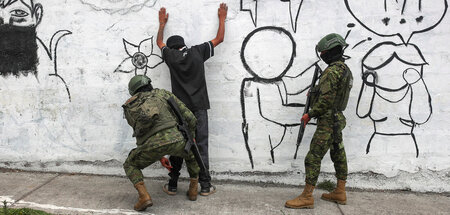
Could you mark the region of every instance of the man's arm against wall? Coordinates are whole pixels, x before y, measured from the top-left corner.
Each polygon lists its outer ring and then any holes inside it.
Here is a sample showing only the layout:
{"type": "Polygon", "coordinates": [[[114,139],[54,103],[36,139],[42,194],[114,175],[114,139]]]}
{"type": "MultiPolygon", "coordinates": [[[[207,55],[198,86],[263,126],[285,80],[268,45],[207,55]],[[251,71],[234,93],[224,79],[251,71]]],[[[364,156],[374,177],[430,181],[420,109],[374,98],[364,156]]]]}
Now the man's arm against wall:
{"type": "Polygon", "coordinates": [[[215,47],[221,43],[222,43],[224,39],[225,29],[225,21],[227,14],[227,10],[228,8],[226,4],[225,3],[221,3],[219,8],[218,10],[219,22],[219,26],[218,31],[216,36],[217,37],[212,40],[211,41],[214,47],[215,47]]]}
{"type": "Polygon", "coordinates": [[[163,34],[165,26],[168,20],[169,15],[170,14],[166,13],[166,9],[163,7],[162,7],[159,12],[159,23],[160,23],[158,32],[157,37],[157,44],[160,49],[167,45],[163,42],[163,34]]]}

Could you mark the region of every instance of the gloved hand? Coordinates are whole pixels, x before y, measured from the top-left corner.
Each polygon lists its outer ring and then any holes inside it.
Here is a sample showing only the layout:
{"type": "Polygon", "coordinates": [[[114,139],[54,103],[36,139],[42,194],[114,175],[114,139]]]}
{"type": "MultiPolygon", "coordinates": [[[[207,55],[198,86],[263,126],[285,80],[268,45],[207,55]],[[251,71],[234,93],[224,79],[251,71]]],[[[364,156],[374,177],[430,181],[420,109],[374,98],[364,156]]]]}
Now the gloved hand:
{"type": "Polygon", "coordinates": [[[169,159],[165,158],[167,157],[162,157],[160,160],[162,166],[168,169],[169,171],[170,172],[171,172],[173,167],[171,165],[169,159]]]}
{"type": "Polygon", "coordinates": [[[301,119],[302,123],[303,122],[302,126],[305,128],[307,123],[309,122],[311,118],[309,117],[308,113],[307,113],[303,115],[301,119]]]}

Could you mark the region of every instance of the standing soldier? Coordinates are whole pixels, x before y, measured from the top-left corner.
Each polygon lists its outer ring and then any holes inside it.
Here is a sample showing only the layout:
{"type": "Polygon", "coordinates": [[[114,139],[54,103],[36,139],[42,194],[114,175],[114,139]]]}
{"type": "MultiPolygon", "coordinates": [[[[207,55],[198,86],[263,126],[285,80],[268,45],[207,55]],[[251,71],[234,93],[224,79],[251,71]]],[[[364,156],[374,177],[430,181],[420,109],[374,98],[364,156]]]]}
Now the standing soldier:
{"type": "MultiPolygon", "coordinates": [[[[172,92],[193,112],[198,121],[196,132],[196,142],[198,146],[201,157],[207,169],[209,169],[208,142],[208,116],[207,111],[210,107],[205,78],[204,62],[214,55],[214,48],[224,40],[225,26],[225,21],[227,14],[227,4],[221,3],[218,10],[219,26],[216,38],[210,41],[189,48],[185,45],[183,37],[176,35],[172,36],[167,39],[167,46],[163,42],[163,32],[169,16],[165,8],[161,8],[159,12],[159,22],[160,24],[157,37],[157,46],[161,49],[163,58],[169,68],[171,77],[172,92]]],[[[177,183],[183,159],[175,156],[170,156],[170,162],[173,166],[172,171],[168,174],[171,178],[168,184],[164,185],[163,190],[170,195],[175,195],[177,190],[177,183]]],[[[200,195],[207,196],[215,192],[216,188],[210,183],[211,179],[209,175],[206,174],[201,171],[199,176],[199,180],[201,187],[200,195]]]]}
{"type": "Polygon", "coordinates": [[[335,168],[337,180],[337,187],[333,192],[322,195],[322,199],[336,202],[340,204],[346,204],[346,198],[345,185],[348,173],[346,156],[343,143],[342,131],[347,123],[342,111],[346,109],[350,90],[352,86],[353,79],[352,74],[348,66],[344,63],[343,54],[344,47],[347,45],[344,39],[338,34],[333,33],[326,36],[320,40],[316,47],[317,51],[320,52],[320,57],[328,66],[320,77],[319,84],[310,90],[311,102],[311,110],[302,116],[303,126],[305,126],[311,118],[317,118],[317,128],[310,144],[310,149],[305,158],[305,164],[306,184],[302,194],[295,198],[286,202],[285,206],[291,208],[314,208],[314,199],[312,194],[320,172],[321,160],[330,148],[330,154],[335,168]]]}
{"type": "MultiPolygon", "coordinates": [[[[192,152],[186,153],[184,150],[186,142],[184,137],[177,127],[177,119],[167,101],[169,98],[173,98],[178,105],[182,116],[187,123],[192,136],[194,136],[196,125],[196,119],[192,112],[174,95],[166,90],[158,89],[153,89],[150,78],[143,75],[136,75],[130,81],[128,85],[129,92],[132,97],[123,105],[125,117],[129,125],[133,127],[133,137],[136,137],[137,143],[137,147],[130,152],[123,166],[126,174],[137,190],[139,195],[139,200],[133,208],[138,211],[142,211],[153,205],[151,198],[145,187],[141,170],[161,159],[164,166],[163,159],[163,155],[172,155],[181,157],[185,159],[190,178],[190,184],[188,194],[189,199],[193,201],[197,199],[198,180],[199,168],[192,152]]],[[[171,169],[170,165],[165,165],[166,168],[171,169]]]]}

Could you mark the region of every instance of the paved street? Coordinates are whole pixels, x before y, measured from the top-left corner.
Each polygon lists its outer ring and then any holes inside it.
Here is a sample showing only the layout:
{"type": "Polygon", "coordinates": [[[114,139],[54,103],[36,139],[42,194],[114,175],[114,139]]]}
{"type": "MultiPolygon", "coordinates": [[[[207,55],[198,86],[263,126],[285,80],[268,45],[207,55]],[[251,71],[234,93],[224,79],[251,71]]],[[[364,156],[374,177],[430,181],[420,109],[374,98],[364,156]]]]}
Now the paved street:
{"type": "Polygon", "coordinates": [[[57,214],[277,214],[281,215],[294,214],[450,214],[450,198],[448,194],[429,194],[400,191],[366,191],[354,190],[347,192],[348,200],[346,205],[341,205],[321,200],[320,195],[326,191],[317,189],[314,194],[315,200],[315,209],[297,210],[284,208],[285,201],[295,197],[300,194],[302,189],[290,186],[255,184],[234,182],[232,183],[216,182],[218,192],[209,197],[199,196],[197,201],[189,201],[185,194],[188,188],[188,183],[186,179],[180,181],[177,196],[169,196],[164,193],[161,188],[165,181],[160,179],[145,178],[145,182],[148,190],[153,199],[154,205],[143,213],[138,213],[133,210],[133,206],[137,198],[137,193],[131,184],[125,177],[48,173],[25,172],[10,170],[0,170],[0,201],[6,200],[11,207],[18,208],[27,207],[57,214]]]}

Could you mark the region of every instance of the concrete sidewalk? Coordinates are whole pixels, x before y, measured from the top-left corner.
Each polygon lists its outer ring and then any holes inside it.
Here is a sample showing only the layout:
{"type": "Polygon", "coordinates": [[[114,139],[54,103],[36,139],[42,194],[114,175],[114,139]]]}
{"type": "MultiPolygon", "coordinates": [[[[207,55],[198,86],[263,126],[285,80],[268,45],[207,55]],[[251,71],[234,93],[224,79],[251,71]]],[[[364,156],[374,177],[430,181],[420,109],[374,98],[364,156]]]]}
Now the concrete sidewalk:
{"type": "Polygon", "coordinates": [[[319,195],[326,191],[316,189],[314,194],[315,200],[315,209],[289,209],[284,207],[285,201],[295,197],[300,194],[302,189],[289,186],[281,186],[257,184],[239,183],[235,182],[231,183],[216,182],[218,190],[216,194],[206,197],[199,196],[197,201],[189,201],[185,194],[188,188],[188,180],[180,180],[178,194],[174,196],[168,196],[161,189],[166,180],[150,179],[145,180],[147,188],[155,204],[144,213],[133,212],[133,206],[137,198],[137,193],[127,178],[122,177],[49,173],[24,172],[11,170],[0,170],[0,201],[6,200],[14,208],[27,207],[57,214],[277,214],[281,215],[292,214],[450,214],[450,196],[446,194],[427,194],[398,191],[383,192],[379,191],[349,191],[347,205],[341,205],[321,200],[319,195]]]}

